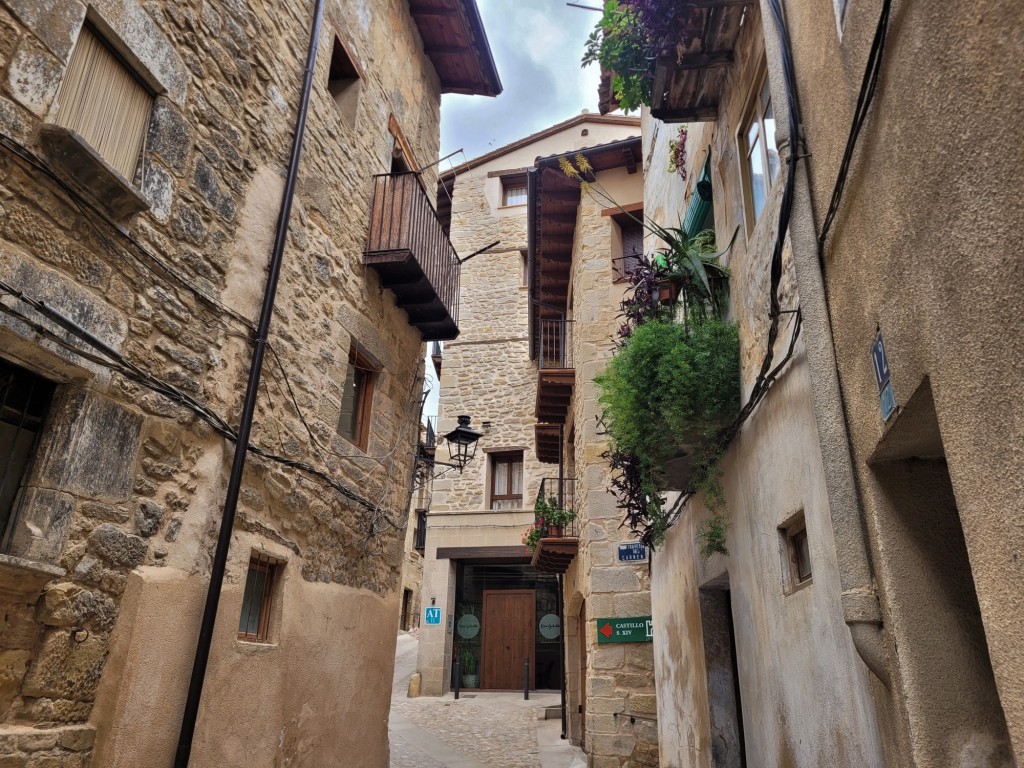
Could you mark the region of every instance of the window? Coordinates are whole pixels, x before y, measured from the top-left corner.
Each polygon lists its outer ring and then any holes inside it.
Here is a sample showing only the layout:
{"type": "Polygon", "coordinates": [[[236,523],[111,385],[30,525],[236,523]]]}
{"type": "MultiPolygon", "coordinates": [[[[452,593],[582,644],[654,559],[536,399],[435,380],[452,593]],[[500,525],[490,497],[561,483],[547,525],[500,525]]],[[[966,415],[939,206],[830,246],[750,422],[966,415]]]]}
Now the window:
{"type": "Polygon", "coordinates": [[[273,607],[273,600],[283,563],[263,553],[253,553],[250,559],[245,586],[238,633],[238,639],[265,643],[270,641],[271,622],[273,607]]]}
{"type": "Polygon", "coordinates": [[[152,93],[122,62],[121,58],[87,24],[82,28],[57,97],[56,123],[77,133],[113,168],[128,180],[132,179],[141,154],[153,103],[152,93]]]}
{"type": "Polygon", "coordinates": [[[328,77],[328,89],[334,101],[346,124],[350,126],[354,124],[356,119],[361,83],[359,71],[337,35],[334,39],[328,77]]]}
{"type": "Polygon", "coordinates": [[[528,250],[520,250],[521,260],[521,287],[529,287],[529,267],[528,250]]]}
{"type": "Polygon", "coordinates": [[[784,525],[780,530],[780,536],[785,558],[784,569],[787,594],[795,591],[810,583],[812,578],[812,569],[804,513],[800,512],[784,525]]]}
{"type": "Polygon", "coordinates": [[[514,176],[516,177],[502,178],[502,206],[515,206],[527,204],[527,185],[525,177],[521,176],[514,176]]]}
{"type": "Polygon", "coordinates": [[[427,509],[418,509],[416,512],[416,526],[414,534],[413,548],[423,554],[425,547],[425,543],[427,531],[427,509]]]}
{"type": "Polygon", "coordinates": [[[400,622],[400,629],[404,631],[409,631],[412,627],[413,590],[408,589],[403,589],[403,595],[400,622]]]}
{"type": "Polygon", "coordinates": [[[490,509],[495,510],[515,510],[522,509],[523,452],[491,454],[491,480],[490,509]]]}
{"type": "Polygon", "coordinates": [[[372,362],[359,351],[357,343],[353,340],[351,345],[345,382],[342,396],[341,411],[336,431],[357,445],[360,449],[365,450],[367,446],[373,393],[376,371],[372,362]]]}
{"type": "Polygon", "coordinates": [[[35,450],[36,444],[49,408],[54,388],[51,382],[13,364],[0,360],[0,529],[6,544],[7,533],[21,485],[27,476],[35,450]]]}
{"type": "Polygon", "coordinates": [[[621,227],[621,236],[622,242],[621,253],[616,262],[616,279],[625,279],[638,265],[640,256],[643,252],[644,231],[642,225],[635,223],[631,223],[621,227]]]}
{"type": "Polygon", "coordinates": [[[743,182],[744,186],[747,230],[749,235],[764,209],[768,193],[778,174],[779,160],[775,139],[775,122],[768,81],[765,77],[743,122],[739,139],[741,154],[743,158],[743,182]]]}

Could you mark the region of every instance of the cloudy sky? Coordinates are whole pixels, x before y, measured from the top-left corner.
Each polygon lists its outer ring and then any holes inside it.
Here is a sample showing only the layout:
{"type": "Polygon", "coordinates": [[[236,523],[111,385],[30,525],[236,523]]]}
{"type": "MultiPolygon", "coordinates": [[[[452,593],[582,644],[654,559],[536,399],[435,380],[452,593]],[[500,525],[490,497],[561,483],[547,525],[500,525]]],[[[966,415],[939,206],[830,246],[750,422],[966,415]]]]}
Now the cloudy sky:
{"type": "MultiPolygon", "coordinates": [[[[597,112],[598,67],[594,64],[584,69],[580,65],[586,38],[600,18],[600,13],[567,6],[564,0],[477,0],[504,92],[496,98],[450,94],[443,96],[441,112],[441,155],[463,148],[466,154],[452,158],[455,164],[473,158],[577,114],[584,108],[597,112]]],[[[600,6],[603,0],[580,0],[581,5],[600,6]]]]}
{"type": "MultiPolygon", "coordinates": [[[[441,163],[442,170],[478,156],[575,115],[584,108],[597,112],[598,69],[595,64],[584,69],[580,65],[586,39],[600,17],[600,13],[567,6],[564,0],[477,0],[504,91],[496,98],[450,94],[443,96],[441,112],[441,157],[461,148],[465,152],[441,163]]],[[[423,414],[437,414],[438,389],[429,355],[429,344],[426,361],[427,385],[431,390],[423,414]]],[[[600,6],[603,0],[579,0],[582,5],[600,6]]]]}

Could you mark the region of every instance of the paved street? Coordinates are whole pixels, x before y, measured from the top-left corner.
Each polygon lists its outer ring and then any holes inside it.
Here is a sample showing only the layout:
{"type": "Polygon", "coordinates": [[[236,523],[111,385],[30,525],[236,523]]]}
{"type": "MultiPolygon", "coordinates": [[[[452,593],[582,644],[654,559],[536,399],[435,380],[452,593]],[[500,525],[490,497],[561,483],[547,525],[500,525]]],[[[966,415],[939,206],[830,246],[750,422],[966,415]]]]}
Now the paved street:
{"type": "Polygon", "coordinates": [[[470,693],[455,701],[452,696],[407,698],[408,679],[415,670],[418,641],[412,635],[402,634],[398,639],[389,730],[391,749],[391,768],[582,768],[586,765],[581,753],[560,738],[560,719],[542,719],[546,708],[558,705],[559,695],[531,693],[530,701],[524,701],[521,693],[470,693]]]}

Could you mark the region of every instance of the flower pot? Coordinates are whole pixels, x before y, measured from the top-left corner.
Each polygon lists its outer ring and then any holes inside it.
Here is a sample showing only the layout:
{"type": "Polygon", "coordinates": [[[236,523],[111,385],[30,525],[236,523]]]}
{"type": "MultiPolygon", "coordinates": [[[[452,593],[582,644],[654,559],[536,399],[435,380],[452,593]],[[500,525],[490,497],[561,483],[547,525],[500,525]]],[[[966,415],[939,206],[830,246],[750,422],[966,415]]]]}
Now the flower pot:
{"type": "Polygon", "coordinates": [[[671,280],[667,280],[658,284],[658,302],[664,305],[671,305],[677,301],[680,286],[678,282],[671,280]]]}
{"type": "Polygon", "coordinates": [[[564,537],[564,526],[560,525],[549,525],[547,528],[546,538],[560,538],[564,537]]]}
{"type": "Polygon", "coordinates": [[[462,688],[479,688],[479,674],[462,674],[462,688]]]}

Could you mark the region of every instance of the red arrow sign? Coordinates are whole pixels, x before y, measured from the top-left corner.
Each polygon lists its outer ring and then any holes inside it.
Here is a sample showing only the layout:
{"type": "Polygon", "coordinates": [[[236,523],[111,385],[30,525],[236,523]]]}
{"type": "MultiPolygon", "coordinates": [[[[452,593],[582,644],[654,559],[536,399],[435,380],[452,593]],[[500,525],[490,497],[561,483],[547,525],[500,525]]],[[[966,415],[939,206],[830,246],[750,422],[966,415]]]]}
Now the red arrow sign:
{"type": "Polygon", "coordinates": [[[614,631],[611,624],[606,624],[597,630],[607,638],[611,637],[614,631]]]}

